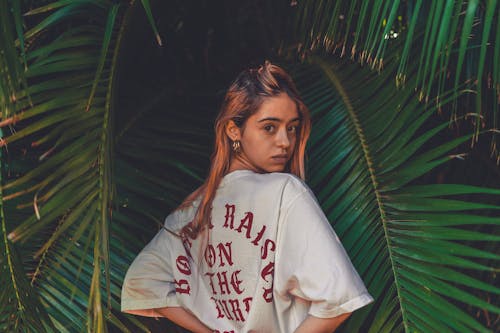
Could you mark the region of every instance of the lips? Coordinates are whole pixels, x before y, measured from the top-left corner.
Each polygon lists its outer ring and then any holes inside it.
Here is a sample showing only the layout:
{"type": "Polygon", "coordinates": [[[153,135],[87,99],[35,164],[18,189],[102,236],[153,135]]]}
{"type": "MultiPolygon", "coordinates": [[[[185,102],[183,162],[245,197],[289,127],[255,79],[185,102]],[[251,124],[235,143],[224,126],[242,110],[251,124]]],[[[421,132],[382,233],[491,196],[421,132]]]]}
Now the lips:
{"type": "Polygon", "coordinates": [[[276,155],[272,156],[272,159],[277,162],[280,163],[286,163],[288,160],[288,156],[285,154],[278,154],[280,155],[276,155]]]}

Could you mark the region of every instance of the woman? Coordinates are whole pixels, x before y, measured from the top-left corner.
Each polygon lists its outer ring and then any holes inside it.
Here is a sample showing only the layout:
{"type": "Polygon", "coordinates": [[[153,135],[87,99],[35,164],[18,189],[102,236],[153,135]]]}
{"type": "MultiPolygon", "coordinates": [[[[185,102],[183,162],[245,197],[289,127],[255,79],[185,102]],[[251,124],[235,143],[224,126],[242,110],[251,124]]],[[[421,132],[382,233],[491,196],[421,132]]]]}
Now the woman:
{"type": "Polygon", "coordinates": [[[282,69],[266,61],[262,67],[243,71],[229,87],[215,125],[215,148],[208,177],[203,185],[189,196],[178,209],[167,217],[164,227],[136,258],[127,272],[122,291],[122,311],[145,316],[163,316],[194,332],[332,332],[355,310],[373,301],[309,188],[305,185],[304,158],[306,144],[310,131],[310,116],[289,75],[282,69]]]}

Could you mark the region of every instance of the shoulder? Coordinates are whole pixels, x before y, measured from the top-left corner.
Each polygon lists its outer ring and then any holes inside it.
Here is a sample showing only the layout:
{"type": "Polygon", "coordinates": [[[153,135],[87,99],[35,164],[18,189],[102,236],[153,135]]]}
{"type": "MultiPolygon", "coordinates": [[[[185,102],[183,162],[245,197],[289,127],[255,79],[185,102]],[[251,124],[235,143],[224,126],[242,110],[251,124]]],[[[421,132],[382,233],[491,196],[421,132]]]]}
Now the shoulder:
{"type": "Polygon", "coordinates": [[[231,186],[246,190],[247,191],[257,191],[270,194],[279,194],[276,192],[290,193],[288,194],[299,193],[310,190],[309,188],[303,180],[293,174],[276,172],[270,173],[257,173],[247,170],[229,174],[222,180],[221,187],[231,186]]]}
{"type": "Polygon", "coordinates": [[[254,174],[252,181],[256,184],[255,186],[261,190],[263,197],[271,195],[281,197],[281,207],[286,206],[292,203],[298,198],[302,196],[310,196],[314,197],[314,195],[306,183],[300,178],[293,174],[287,173],[269,173],[265,174],[254,174]]]}
{"type": "Polygon", "coordinates": [[[273,172],[275,173],[262,174],[261,176],[268,178],[273,181],[278,182],[284,183],[286,185],[300,188],[307,187],[307,186],[304,181],[297,176],[293,174],[289,173],[285,173],[273,172]]]}
{"type": "Polygon", "coordinates": [[[307,185],[300,178],[293,174],[289,173],[274,172],[270,173],[258,173],[247,170],[239,170],[239,171],[231,173],[225,176],[222,182],[221,181],[221,186],[224,186],[230,183],[234,183],[239,182],[249,184],[254,184],[260,186],[282,186],[289,185],[295,188],[307,188],[307,185]]]}
{"type": "Polygon", "coordinates": [[[201,199],[202,198],[198,198],[187,206],[182,208],[178,208],[171,212],[165,219],[164,226],[167,230],[175,233],[179,233],[182,228],[188,223],[192,221],[200,203],[201,199]]]}
{"type": "Polygon", "coordinates": [[[293,174],[285,173],[277,173],[276,175],[280,180],[283,184],[282,196],[283,200],[282,200],[285,205],[290,204],[296,200],[300,197],[305,196],[314,196],[311,190],[304,180],[293,174]]]}

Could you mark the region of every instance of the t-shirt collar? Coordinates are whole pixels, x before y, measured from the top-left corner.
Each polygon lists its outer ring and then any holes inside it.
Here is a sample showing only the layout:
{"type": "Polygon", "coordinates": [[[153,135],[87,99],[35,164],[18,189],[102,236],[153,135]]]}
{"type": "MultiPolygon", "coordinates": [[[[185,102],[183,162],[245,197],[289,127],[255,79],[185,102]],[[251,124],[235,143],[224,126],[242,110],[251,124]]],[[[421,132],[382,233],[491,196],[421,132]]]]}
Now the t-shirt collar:
{"type": "Polygon", "coordinates": [[[220,185],[222,186],[223,185],[235,179],[246,175],[255,174],[255,172],[251,170],[247,169],[237,169],[239,170],[235,170],[228,173],[223,177],[220,185]]]}

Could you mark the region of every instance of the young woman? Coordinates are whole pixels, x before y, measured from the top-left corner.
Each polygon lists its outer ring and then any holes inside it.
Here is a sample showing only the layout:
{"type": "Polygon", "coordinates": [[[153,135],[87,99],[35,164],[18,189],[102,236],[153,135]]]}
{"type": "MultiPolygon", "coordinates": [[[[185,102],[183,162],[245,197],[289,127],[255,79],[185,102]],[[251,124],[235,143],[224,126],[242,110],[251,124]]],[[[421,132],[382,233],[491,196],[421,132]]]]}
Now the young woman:
{"type": "Polygon", "coordinates": [[[355,310],[373,301],[335,233],[328,222],[310,189],[305,185],[304,156],[306,144],[310,131],[310,116],[290,77],[283,69],[266,61],[262,67],[243,71],[229,87],[215,125],[215,148],[208,177],[202,186],[194,192],[166,219],[164,227],[134,260],[127,273],[122,290],[122,311],[143,316],[163,316],[194,332],[332,332],[355,310]]]}

